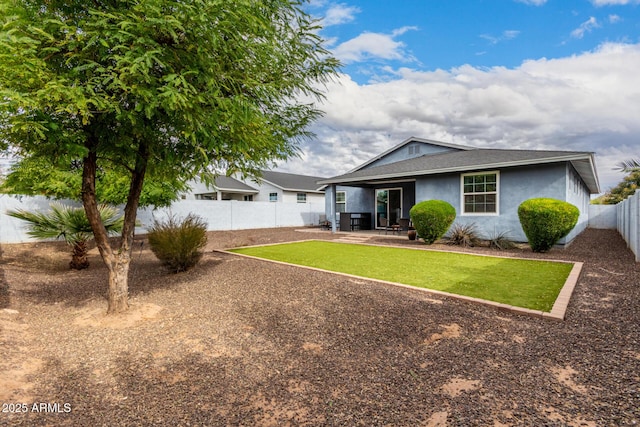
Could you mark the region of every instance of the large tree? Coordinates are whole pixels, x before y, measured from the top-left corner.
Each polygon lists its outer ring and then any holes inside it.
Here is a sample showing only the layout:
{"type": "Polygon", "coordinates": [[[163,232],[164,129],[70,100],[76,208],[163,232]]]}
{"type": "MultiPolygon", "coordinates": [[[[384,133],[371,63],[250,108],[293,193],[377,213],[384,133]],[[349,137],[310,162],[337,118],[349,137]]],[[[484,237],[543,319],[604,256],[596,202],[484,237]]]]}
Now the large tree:
{"type": "Polygon", "coordinates": [[[2,2],[2,28],[0,32],[0,133],[3,143],[25,156],[80,159],[82,171],[81,196],[99,251],[109,271],[108,314],[128,309],[128,274],[136,214],[146,175],[163,176],[169,181],[190,178],[213,167],[255,176],[259,170],[296,154],[299,141],[308,135],[308,125],[321,115],[317,102],[322,99],[322,84],[336,72],[338,64],[323,47],[315,22],[303,10],[299,0],[47,0],[11,0],[2,2]],[[111,247],[99,215],[95,183],[103,165],[126,171],[128,186],[121,240],[118,248],[111,247]]]}

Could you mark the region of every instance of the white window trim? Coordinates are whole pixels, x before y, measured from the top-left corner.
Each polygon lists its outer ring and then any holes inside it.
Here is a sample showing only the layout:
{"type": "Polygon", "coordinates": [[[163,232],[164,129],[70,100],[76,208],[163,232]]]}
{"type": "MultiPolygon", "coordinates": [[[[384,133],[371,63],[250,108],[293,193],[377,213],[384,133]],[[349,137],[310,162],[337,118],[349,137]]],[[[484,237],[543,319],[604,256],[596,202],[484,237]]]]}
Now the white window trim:
{"type": "MultiPolygon", "coordinates": [[[[500,173],[499,169],[494,171],[482,171],[466,173],[460,175],[460,216],[500,216],[500,173]],[[464,194],[464,179],[466,176],[483,175],[489,175],[494,173],[496,176],[496,212],[494,213],[481,212],[477,213],[474,212],[470,213],[465,212],[464,194]]],[[[486,193],[476,193],[479,194],[488,194],[486,193]]]]}
{"type": "Polygon", "coordinates": [[[276,192],[270,192],[269,195],[269,202],[278,202],[278,193],[276,192]],[[275,195],[275,198],[273,199],[270,197],[273,195],[275,195]]]}
{"type": "Polygon", "coordinates": [[[307,193],[296,193],[296,202],[299,203],[307,203],[307,193]],[[301,196],[303,196],[303,200],[301,200],[301,196]]]}
{"type": "Polygon", "coordinates": [[[342,212],[346,212],[347,196],[347,192],[343,190],[339,190],[341,191],[336,191],[336,203],[335,201],[336,208],[336,212],[339,212],[337,207],[340,205],[344,205],[344,211],[342,212]],[[340,202],[339,200],[338,202],[337,194],[338,194],[340,193],[344,194],[344,201],[340,202]]]}

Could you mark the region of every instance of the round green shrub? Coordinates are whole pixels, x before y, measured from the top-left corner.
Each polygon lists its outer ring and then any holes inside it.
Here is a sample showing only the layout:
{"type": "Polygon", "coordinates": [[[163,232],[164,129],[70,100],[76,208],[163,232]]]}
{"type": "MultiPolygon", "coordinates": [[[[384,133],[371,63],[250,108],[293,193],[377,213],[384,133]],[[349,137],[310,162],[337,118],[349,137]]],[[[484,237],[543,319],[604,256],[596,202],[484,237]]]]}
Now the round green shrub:
{"type": "Polygon", "coordinates": [[[148,240],[152,251],[165,267],[174,273],[185,271],[196,265],[203,255],[201,249],[207,244],[207,223],[199,216],[190,213],[183,220],[171,215],[164,221],[160,221],[154,218],[154,225],[148,229],[148,240]]]}
{"type": "Polygon", "coordinates": [[[456,214],[455,208],[447,202],[442,200],[430,200],[423,201],[413,206],[410,211],[410,216],[413,226],[416,230],[419,237],[423,238],[426,244],[431,244],[443,236],[454,221],[456,214]]]}
{"type": "Polygon", "coordinates": [[[570,203],[559,200],[547,198],[534,198],[527,200],[520,204],[518,211],[519,220],[531,247],[534,252],[545,252],[552,248],[559,240],[567,235],[575,226],[578,220],[580,214],[578,208],[570,203]]]}

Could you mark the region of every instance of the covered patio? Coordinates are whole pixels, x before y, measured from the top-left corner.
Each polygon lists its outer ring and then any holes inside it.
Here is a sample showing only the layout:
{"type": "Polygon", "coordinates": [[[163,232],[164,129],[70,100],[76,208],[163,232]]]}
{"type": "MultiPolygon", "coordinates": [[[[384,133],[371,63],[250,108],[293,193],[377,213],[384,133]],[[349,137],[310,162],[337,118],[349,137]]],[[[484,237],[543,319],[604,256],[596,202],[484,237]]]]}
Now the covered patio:
{"type": "Polygon", "coordinates": [[[374,182],[370,181],[339,183],[332,183],[327,190],[329,204],[328,208],[329,218],[336,218],[332,223],[332,231],[364,232],[373,230],[375,232],[399,227],[403,231],[408,230],[409,220],[409,211],[416,201],[415,179],[406,179],[404,180],[380,181],[374,182]],[[353,197],[345,198],[346,193],[353,197]],[[338,195],[343,199],[338,201],[338,195]]]}

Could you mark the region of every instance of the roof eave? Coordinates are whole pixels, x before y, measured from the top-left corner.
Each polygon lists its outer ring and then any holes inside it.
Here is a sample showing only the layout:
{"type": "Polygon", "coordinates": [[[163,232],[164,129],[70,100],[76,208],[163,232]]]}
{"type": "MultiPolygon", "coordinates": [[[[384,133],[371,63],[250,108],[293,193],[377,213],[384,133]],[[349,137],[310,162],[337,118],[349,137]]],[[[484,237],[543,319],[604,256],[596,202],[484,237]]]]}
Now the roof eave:
{"type": "Polygon", "coordinates": [[[375,175],[341,179],[331,179],[318,181],[319,184],[327,185],[334,184],[343,184],[370,181],[382,181],[390,179],[418,176],[441,174],[467,171],[491,169],[532,165],[554,163],[564,161],[589,160],[592,166],[593,175],[596,182],[596,188],[600,189],[597,183],[597,175],[595,175],[595,170],[593,166],[592,153],[588,154],[560,156],[541,159],[506,162],[500,162],[478,165],[472,165],[461,167],[442,168],[438,169],[412,171],[388,174],[375,175]]]}

